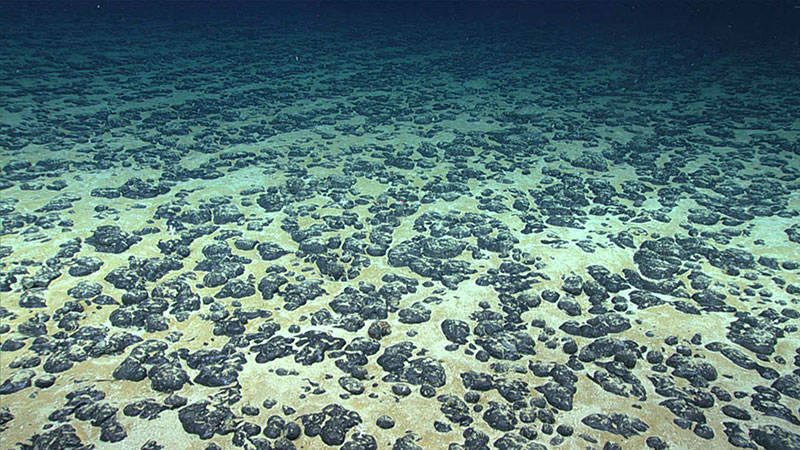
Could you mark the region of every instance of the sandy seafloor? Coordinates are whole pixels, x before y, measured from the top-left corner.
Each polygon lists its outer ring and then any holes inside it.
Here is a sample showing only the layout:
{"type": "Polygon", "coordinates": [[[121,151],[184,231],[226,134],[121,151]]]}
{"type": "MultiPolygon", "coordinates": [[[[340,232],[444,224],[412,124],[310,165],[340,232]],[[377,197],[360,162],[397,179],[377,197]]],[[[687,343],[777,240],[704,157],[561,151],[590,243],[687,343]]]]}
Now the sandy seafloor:
{"type": "Polygon", "coordinates": [[[800,219],[800,74],[796,47],[749,44],[726,35],[702,36],[677,26],[650,30],[632,20],[560,22],[537,14],[493,16],[474,8],[427,15],[304,9],[272,14],[183,16],[175,10],[153,15],[104,15],[97,11],[58,14],[14,13],[5,7],[0,114],[0,445],[4,448],[324,448],[631,448],[800,448],[800,219]]]}

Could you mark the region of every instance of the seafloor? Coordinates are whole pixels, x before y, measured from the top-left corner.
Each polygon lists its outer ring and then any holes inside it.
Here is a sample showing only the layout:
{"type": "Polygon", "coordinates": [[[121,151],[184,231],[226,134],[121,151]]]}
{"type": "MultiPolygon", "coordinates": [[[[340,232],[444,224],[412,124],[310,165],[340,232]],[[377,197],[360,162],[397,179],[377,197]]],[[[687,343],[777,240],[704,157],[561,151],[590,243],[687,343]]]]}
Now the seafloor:
{"type": "Polygon", "coordinates": [[[316,14],[310,10],[256,20],[186,19],[166,13],[154,20],[132,16],[49,19],[15,14],[2,35],[0,99],[0,333],[0,442],[3,448],[228,448],[467,449],[597,449],[800,449],[800,269],[800,112],[798,59],[787,58],[782,47],[732,46],[676,31],[602,27],[589,19],[572,28],[543,19],[526,26],[523,19],[449,15],[316,14]]]}

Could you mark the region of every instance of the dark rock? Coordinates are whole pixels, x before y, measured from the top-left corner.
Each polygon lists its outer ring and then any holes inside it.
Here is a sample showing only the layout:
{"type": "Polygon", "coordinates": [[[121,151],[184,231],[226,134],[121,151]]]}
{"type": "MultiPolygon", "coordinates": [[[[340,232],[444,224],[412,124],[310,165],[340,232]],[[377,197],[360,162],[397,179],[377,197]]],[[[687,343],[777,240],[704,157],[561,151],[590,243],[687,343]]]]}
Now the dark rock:
{"type": "Polygon", "coordinates": [[[498,322],[491,320],[481,320],[479,324],[474,331],[477,336],[487,336],[476,339],[476,343],[481,346],[488,355],[495,358],[507,360],[519,360],[524,355],[535,355],[535,342],[529,334],[523,331],[505,331],[498,322]]]}
{"type": "Polygon", "coordinates": [[[283,199],[279,195],[275,194],[262,194],[257,198],[256,203],[260,206],[267,212],[275,212],[279,211],[283,208],[284,204],[283,199]]]}
{"type": "Polygon", "coordinates": [[[496,385],[494,379],[490,374],[471,371],[461,372],[460,374],[463,386],[467,389],[484,392],[494,389],[496,385]]]}
{"type": "Polygon", "coordinates": [[[2,406],[0,409],[0,431],[4,431],[8,428],[4,426],[9,422],[14,419],[14,415],[12,414],[7,406],[2,406]]]}
{"type": "Polygon", "coordinates": [[[565,424],[561,424],[556,428],[556,432],[561,435],[567,437],[571,436],[574,432],[574,428],[571,426],[565,424]]]}
{"type": "Polygon", "coordinates": [[[748,421],[751,419],[751,415],[744,409],[738,407],[734,405],[724,405],[720,410],[727,416],[739,420],[748,421]]]}
{"type": "Polygon", "coordinates": [[[410,432],[397,439],[392,445],[392,450],[423,450],[423,448],[414,442],[421,439],[418,435],[412,432],[410,432]]]}
{"type": "Polygon", "coordinates": [[[693,431],[696,435],[704,439],[709,440],[713,439],[715,436],[713,429],[707,425],[703,424],[696,424],[693,431]]]}
{"type": "Polygon", "coordinates": [[[537,391],[543,394],[550,405],[562,411],[571,411],[572,409],[574,389],[569,389],[559,384],[551,382],[549,382],[544,385],[535,388],[537,391]]]}
{"type": "Polygon", "coordinates": [[[649,429],[648,425],[639,419],[620,413],[616,413],[608,415],[598,413],[589,415],[583,418],[581,422],[590,427],[601,431],[605,431],[620,435],[627,439],[645,432],[649,429]]]}
{"type": "Polygon", "coordinates": [[[138,290],[144,290],[144,279],[135,271],[126,267],[116,267],[103,279],[113,285],[115,288],[127,291],[138,290]]]}
{"type": "Polygon", "coordinates": [[[171,392],[180,390],[189,380],[188,374],[176,363],[170,362],[165,362],[151,368],[148,372],[148,376],[151,381],[151,387],[155,390],[161,392],[171,392]]]}
{"type": "Polygon", "coordinates": [[[60,211],[72,208],[74,202],[79,201],[81,197],[68,194],[60,194],[51,200],[46,204],[42,207],[36,210],[36,212],[49,212],[60,211]]]}
{"type": "Polygon", "coordinates": [[[96,251],[101,252],[118,254],[127,251],[130,247],[139,242],[143,238],[122,231],[120,227],[113,225],[101,225],[95,229],[93,235],[86,239],[86,243],[94,247],[96,251]]]}
{"type": "Polygon", "coordinates": [[[483,415],[483,419],[491,428],[502,431],[509,431],[515,428],[518,421],[513,411],[507,405],[496,402],[490,402],[490,406],[483,415]]]}
{"type": "Polygon", "coordinates": [[[184,407],[180,410],[178,415],[185,432],[198,435],[202,439],[208,439],[214,436],[214,434],[225,434],[233,430],[233,422],[234,416],[230,409],[223,405],[211,405],[211,402],[204,400],[184,407]]]}
{"type": "Polygon", "coordinates": [[[599,172],[607,172],[609,169],[606,161],[600,153],[583,152],[582,154],[570,162],[572,166],[591,170],[599,172]]]}
{"type": "Polygon", "coordinates": [[[122,196],[129,199],[146,199],[155,197],[169,192],[169,186],[163,183],[154,184],[154,183],[142,180],[136,177],[133,177],[128,180],[121,186],[118,189],[122,196]]]}
{"type": "Polygon", "coordinates": [[[31,386],[31,381],[35,375],[35,371],[28,369],[21,369],[16,371],[7,378],[0,387],[0,395],[6,395],[14,393],[31,386]]]}
{"type": "Polygon", "coordinates": [[[324,254],[328,250],[327,241],[321,236],[307,236],[300,242],[299,249],[303,252],[313,255],[319,255],[324,254]]]}
{"type": "Polygon", "coordinates": [[[707,387],[710,382],[717,379],[717,371],[712,365],[704,361],[700,361],[675,353],[666,360],[666,365],[674,369],[672,374],[679,377],[687,379],[694,387],[707,387]]]}
{"type": "Polygon", "coordinates": [[[254,249],[258,243],[256,240],[248,238],[238,238],[234,243],[234,247],[240,250],[248,251],[254,249]]]}
{"type": "Polygon", "coordinates": [[[123,409],[124,415],[131,417],[138,417],[142,419],[151,420],[158,418],[161,412],[169,408],[166,406],[149,399],[143,399],[127,405],[123,409]]]}
{"type": "Polygon", "coordinates": [[[379,428],[384,429],[390,429],[394,427],[395,426],[395,422],[393,418],[387,415],[382,415],[376,420],[376,424],[379,428]]]}
{"type": "Polygon", "coordinates": [[[325,353],[342,349],[346,343],[344,339],[332,336],[330,333],[319,331],[308,331],[297,336],[298,339],[296,345],[300,348],[295,357],[295,361],[304,365],[310,365],[323,361],[325,357],[325,353]]]}
{"type": "Polygon", "coordinates": [[[800,435],[784,429],[776,425],[765,425],[757,428],[750,429],[749,436],[753,441],[767,449],[774,450],[792,450],[800,448],[800,435]]]}
{"type": "Polygon", "coordinates": [[[687,217],[687,218],[690,223],[692,223],[710,226],[716,225],[720,219],[720,215],[706,209],[694,209],[693,207],[687,217]]]}
{"type": "Polygon", "coordinates": [[[286,438],[285,437],[281,437],[274,442],[274,446],[275,450],[296,450],[296,446],[290,441],[286,438]]]}
{"type": "Polygon", "coordinates": [[[680,258],[673,256],[660,254],[645,247],[644,246],[634,253],[634,261],[643,275],[651,279],[658,280],[668,279],[686,270],[681,267],[682,261],[680,258]]]}
{"type": "Polygon", "coordinates": [[[50,355],[43,365],[44,370],[49,373],[58,373],[66,371],[73,367],[74,363],[68,359],[68,355],[64,351],[60,351],[50,355]]]}
{"type": "Polygon", "coordinates": [[[519,380],[501,380],[497,382],[496,387],[501,396],[510,403],[512,403],[523,400],[529,396],[529,389],[527,383],[519,380]]]}
{"type": "Polygon", "coordinates": [[[772,324],[772,320],[766,317],[757,317],[746,313],[738,315],[738,319],[730,324],[727,336],[731,341],[744,347],[756,353],[764,355],[770,355],[774,353],[778,338],[784,337],[784,333],[782,329],[772,324]]]}
{"type": "Polygon", "coordinates": [[[165,405],[171,408],[179,408],[187,404],[187,399],[179,395],[173,393],[168,396],[164,401],[165,405]]]}
{"type": "Polygon", "coordinates": [[[340,377],[338,381],[340,386],[348,392],[355,395],[359,395],[363,393],[365,389],[364,384],[357,379],[352,377],[340,377]]]}
{"type": "Polygon", "coordinates": [[[583,291],[583,281],[581,277],[576,274],[572,273],[565,277],[561,289],[570,294],[574,296],[580,295],[583,291]]]}
{"type": "Polygon", "coordinates": [[[34,384],[37,388],[44,389],[48,388],[54,385],[56,380],[56,376],[52,374],[44,374],[37,378],[34,382],[34,384]]]}
{"type": "Polygon", "coordinates": [[[633,351],[638,355],[638,347],[634,341],[624,341],[614,338],[602,337],[595,340],[581,349],[577,358],[583,362],[591,362],[598,359],[611,357],[622,351],[633,351]]]}
{"type": "Polygon", "coordinates": [[[231,223],[235,223],[244,218],[244,214],[240,212],[236,206],[230,203],[217,204],[212,208],[213,220],[213,224],[220,225],[231,223]]]}
{"type": "Polygon", "coordinates": [[[734,422],[722,422],[725,427],[724,432],[728,437],[728,442],[736,447],[757,450],[757,445],[748,439],[740,425],[734,422]]]}
{"type": "Polygon", "coordinates": [[[268,274],[259,281],[258,290],[262,294],[262,298],[266,300],[272,299],[273,297],[278,291],[281,285],[288,283],[287,279],[279,274],[275,273],[268,274]]]}
{"type": "Polygon", "coordinates": [[[431,237],[425,238],[421,241],[421,251],[424,256],[440,259],[450,259],[459,256],[463,251],[466,245],[465,243],[449,236],[445,236],[438,238],[431,237]]]}
{"type": "Polygon", "coordinates": [[[284,428],[284,431],[286,438],[293,441],[300,437],[302,431],[300,427],[297,423],[293,422],[287,422],[284,428]]]}
{"type": "Polygon", "coordinates": [[[321,274],[328,276],[335,280],[345,279],[347,275],[347,271],[344,265],[338,261],[335,256],[329,256],[321,255],[316,259],[315,263],[321,274]]]}
{"type": "Polygon", "coordinates": [[[654,294],[650,292],[639,290],[634,290],[629,294],[629,298],[631,302],[637,305],[638,309],[643,310],[651,307],[663,305],[666,302],[654,294]]]}
{"type": "Polygon", "coordinates": [[[150,439],[139,449],[142,450],[163,450],[164,446],[160,444],[154,439],[150,439]]]}
{"type": "Polygon", "coordinates": [[[726,294],[725,294],[710,290],[703,290],[692,295],[692,299],[700,305],[705,311],[726,312],[736,312],[735,308],[725,303],[726,294]]]}
{"type": "Polygon", "coordinates": [[[711,391],[716,397],[718,399],[723,402],[728,402],[732,401],[733,397],[728,391],[724,389],[719,386],[712,386],[711,391]]]}
{"type": "Polygon", "coordinates": [[[272,242],[261,242],[256,248],[259,254],[264,261],[272,261],[277,259],[289,253],[288,251],[282,248],[279,244],[272,242]]]}
{"type": "Polygon", "coordinates": [[[440,281],[446,286],[452,289],[456,288],[457,284],[467,279],[466,275],[475,273],[475,270],[470,268],[469,262],[461,260],[447,259],[452,255],[459,255],[467,244],[448,236],[447,239],[419,236],[413,238],[396,244],[387,252],[389,264],[394,267],[401,267],[406,266],[419,275],[440,281]]]}
{"type": "Polygon", "coordinates": [[[776,417],[787,421],[795,425],[800,425],[800,421],[787,406],[779,403],[780,395],[777,390],[761,386],[757,386],[753,389],[758,392],[751,395],[751,405],[754,409],[763,413],[768,416],[776,417]]]}
{"type": "Polygon", "coordinates": [[[423,357],[415,359],[411,359],[413,349],[416,348],[411,342],[405,341],[389,347],[385,349],[384,353],[378,358],[377,363],[386,371],[390,373],[382,379],[391,382],[399,382],[404,381],[415,385],[428,384],[435,387],[440,387],[445,385],[445,372],[444,368],[438,360],[430,357],[423,357]]]}
{"type": "Polygon", "coordinates": [[[140,362],[133,358],[128,357],[115,369],[112,375],[116,380],[141,381],[147,377],[147,372],[144,366],[142,366],[140,362]]]}
{"type": "Polygon", "coordinates": [[[47,306],[45,297],[33,291],[24,291],[20,297],[19,306],[22,308],[27,308],[31,309],[36,308],[46,308],[47,306]]]}
{"type": "Polygon", "coordinates": [[[254,286],[244,280],[234,279],[227,282],[219,292],[215,296],[215,298],[245,298],[254,295],[256,291],[254,286]]]}
{"type": "Polygon", "coordinates": [[[671,398],[663,401],[659,404],[668,408],[673,414],[682,419],[692,422],[704,424],[706,423],[706,418],[702,411],[696,407],[690,404],[682,398],[671,398]]]}
{"type": "Polygon", "coordinates": [[[706,346],[709,350],[718,351],[736,365],[747,370],[757,370],[761,366],[746,354],[745,352],[737,348],[731,347],[725,344],[717,342],[712,342],[706,346]]]}
{"type": "Polygon", "coordinates": [[[470,416],[470,410],[466,403],[457,396],[449,394],[437,396],[437,399],[441,404],[440,410],[450,421],[461,426],[469,426],[473,420],[470,416]]]}
{"type": "Polygon", "coordinates": [[[201,367],[200,371],[193,381],[198,384],[210,387],[218,387],[230,385],[238,381],[238,370],[241,370],[241,366],[237,367],[233,364],[227,363],[229,364],[208,364],[201,367]]]}
{"type": "Polygon", "coordinates": [[[93,197],[98,197],[102,198],[113,199],[121,197],[121,194],[118,188],[96,188],[91,191],[90,195],[93,197]]]}
{"type": "Polygon", "coordinates": [[[391,334],[392,330],[390,323],[384,320],[380,320],[372,323],[368,329],[368,336],[373,339],[377,340],[381,340],[382,338],[391,334]]]}
{"type": "Polygon", "coordinates": [[[281,417],[277,415],[271,415],[267,420],[264,426],[263,433],[266,437],[273,439],[278,438],[282,434],[286,424],[285,420],[281,417]]]}
{"type": "Polygon", "coordinates": [[[755,267],[756,259],[752,254],[744,250],[736,248],[727,248],[713,255],[709,260],[711,264],[717,267],[744,269],[751,269],[755,267]]]}
{"type": "Polygon", "coordinates": [[[601,316],[597,316],[587,320],[585,324],[581,325],[576,321],[566,321],[558,328],[569,334],[590,338],[596,338],[605,336],[612,333],[619,333],[631,328],[629,320],[617,313],[609,313],[601,316]]]}
{"type": "Polygon", "coordinates": [[[257,353],[255,360],[258,363],[266,363],[293,354],[295,351],[292,346],[294,338],[279,336],[274,336],[263,343],[251,346],[250,350],[257,353]]]}
{"type": "Polygon", "coordinates": [[[12,338],[5,340],[0,348],[0,351],[5,352],[13,352],[19,350],[25,346],[25,341],[18,339],[12,338]]]}
{"type": "Polygon", "coordinates": [[[580,305],[577,300],[571,297],[565,297],[558,301],[557,305],[558,309],[562,310],[569,316],[579,316],[581,313],[581,309],[580,305]]]}
{"type": "Polygon", "coordinates": [[[625,397],[633,396],[642,401],[646,401],[646,391],[640,380],[629,370],[617,363],[613,362],[611,363],[596,363],[604,369],[595,371],[590,379],[602,386],[605,391],[625,397]]]}
{"type": "Polygon", "coordinates": [[[102,285],[98,283],[84,280],[80,282],[75,286],[67,290],[67,294],[71,297],[75,299],[89,299],[93,298],[102,293],[102,285]]]}
{"type": "Polygon", "coordinates": [[[19,324],[17,328],[17,332],[25,336],[34,337],[42,336],[47,334],[47,323],[50,319],[50,316],[41,312],[19,324]]]}
{"type": "Polygon", "coordinates": [[[497,253],[503,253],[510,252],[519,241],[512,233],[506,230],[497,231],[497,234],[493,236],[483,235],[479,235],[477,241],[478,247],[481,249],[497,253]]]}
{"type": "Polygon", "coordinates": [[[322,413],[302,415],[300,419],[304,426],[306,435],[312,437],[319,435],[324,443],[328,445],[340,445],[344,443],[346,436],[350,429],[359,425],[362,421],[359,415],[354,411],[349,411],[337,404],[331,404],[322,409],[322,413]]]}
{"type": "Polygon", "coordinates": [[[423,323],[430,320],[431,312],[422,302],[415,302],[407,308],[400,309],[398,312],[399,322],[407,324],[416,324],[423,323]]]}
{"type": "Polygon", "coordinates": [[[94,448],[94,445],[84,445],[73,426],[69,424],[65,424],[41,434],[34,434],[29,440],[31,444],[19,444],[22,450],[68,449],[87,450],[94,448]]]}
{"type": "Polygon", "coordinates": [[[471,449],[479,449],[488,448],[489,436],[481,430],[470,427],[464,430],[462,434],[465,440],[465,447],[471,449]]]}
{"type": "Polygon", "coordinates": [[[51,282],[61,276],[60,270],[50,267],[44,266],[32,277],[24,277],[21,282],[22,286],[27,289],[40,288],[47,288],[51,282]]]}
{"type": "Polygon", "coordinates": [[[772,383],[771,387],[781,393],[797,400],[800,400],[800,375],[792,373],[781,376],[772,383]]]}
{"type": "Polygon", "coordinates": [[[320,285],[322,284],[321,280],[314,281],[310,280],[306,280],[298,284],[291,284],[287,286],[283,293],[283,298],[285,302],[284,307],[287,311],[292,311],[297,309],[311,301],[327,293],[320,285]]]}
{"type": "Polygon", "coordinates": [[[87,256],[76,259],[70,267],[68,271],[69,274],[76,277],[87,276],[99,270],[104,263],[101,259],[91,256],[87,256]]]}
{"type": "Polygon", "coordinates": [[[163,277],[171,271],[176,271],[183,268],[183,263],[173,258],[142,258],[132,257],[128,259],[129,268],[148,281],[153,282],[157,281],[163,277]]]}
{"type": "Polygon", "coordinates": [[[657,436],[650,436],[645,440],[647,447],[656,450],[665,450],[669,448],[668,444],[664,440],[657,436]]]}

